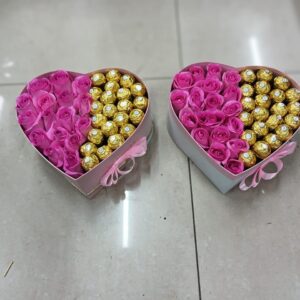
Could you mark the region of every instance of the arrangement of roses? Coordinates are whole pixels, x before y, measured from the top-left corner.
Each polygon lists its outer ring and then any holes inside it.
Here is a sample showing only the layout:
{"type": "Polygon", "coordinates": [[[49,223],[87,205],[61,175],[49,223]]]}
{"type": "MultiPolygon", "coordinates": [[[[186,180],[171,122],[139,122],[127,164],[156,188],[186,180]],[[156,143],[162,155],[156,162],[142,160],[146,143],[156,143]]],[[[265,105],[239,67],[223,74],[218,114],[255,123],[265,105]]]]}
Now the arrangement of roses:
{"type": "Polygon", "coordinates": [[[249,150],[249,144],[240,138],[244,128],[244,124],[238,117],[243,108],[240,102],[242,95],[239,85],[241,78],[239,74],[236,70],[232,69],[223,70],[222,66],[218,64],[207,64],[204,68],[200,65],[195,64],[180,72],[174,76],[170,98],[174,110],[178,116],[181,122],[195,140],[211,157],[228,170],[235,174],[241,173],[244,169],[244,164],[238,158],[239,153],[249,150]]]}
{"type": "Polygon", "coordinates": [[[36,148],[40,151],[56,166],[72,177],[76,178],[83,174],[83,170],[80,163],[79,149],[81,144],[86,141],[87,132],[91,129],[91,121],[89,115],[91,99],[89,92],[91,85],[91,81],[88,76],[82,75],[75,77],[65,71],[61,70],[52,73],[48,76],[35,78],[27,84],[26,89],[17,99],[16,107],[18,116],[18,121],[31,142],[36,148]]]}

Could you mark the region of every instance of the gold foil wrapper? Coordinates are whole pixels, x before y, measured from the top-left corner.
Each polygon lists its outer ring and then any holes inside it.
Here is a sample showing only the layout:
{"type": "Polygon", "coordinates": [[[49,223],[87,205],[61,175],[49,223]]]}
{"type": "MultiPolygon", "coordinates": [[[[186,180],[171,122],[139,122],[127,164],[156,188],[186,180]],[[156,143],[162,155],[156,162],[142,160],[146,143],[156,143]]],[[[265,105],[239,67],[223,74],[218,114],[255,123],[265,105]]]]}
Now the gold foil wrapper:
{"type": "Polygon", "coordinates": [[[142,110],[145,111],[148,105],[148,99],[144,96],[139,96],[135,97],[135,98],[133,102],[134,107],[142,110]]]}
{"type": "Polygon", "coordinates": [[[298,102],[290,102],[287,106],[288,113],[295,115],[299,115],[300,113],[300,103],[298,102]]]}
{"type": "Polygon", "coordinates": [[[91,119],[92,123],[92,126],[95,128],[101,128],[102,125],[107,121],[107,117],[100,113],[98,114],[93,115],[91,119]]]}
{"type": "Polygon", "coordinates": [[[112,149],[114,150],[120,147],[124,142],[124,137],[120,134],[115,134],[110,136],[109,135],[107,142],[108,142],[108,146],[112,149]]]}
{"type": "Polygon", "coordinates": [[[245,140],[250,146],[254,144],[256,142],[257,136],[256,138],[256,133],[252,130],[245,130],[242,134],[241,139],[245,140]]]}
{"type": "Polygon", "coordinates": [[[262,69],[258,70],[258,71],[256,75],[257,75],[257,79],[259,80],[270,81],[273,79],[273,74],[271,70],[267,69],[263,68],[265,69],[262,69]]]}
{"type": "Polygon", "coordinates": [[[88,156],[92,154],[97,152],[97,148],[95,144],[90,142],[86,142],[85,144],[81,145],[80,150],[81,155],[84,156],[88,156]]]}
{"type": "Polygon", "coordinates": [[[131,93],[134,97],[139,96],[144,96],[146,92],[146,90],[143,84],[139,83],[136,83],[132,85],[130,89],[131,89],[131,93]]]}
{"type": "Polygon", "coordinates": [[[279,89],[275,89],[270,92],[270,98],[275,102],[283,102],[285,99],[285,92],[279,89]]]}
{"type": "Polygon", "coordinates": [[[300,117],[298,116],[292,115],[294,114],[289,114],[285,116],[284,120],[287,125],[291,128],[295,130],[300,126],[300,117]]]}
{"type": "Polygon", "coordinates": [[[117,107],[113,104],[106,104],[103,109],[103,115],[107,117],[108,118],[113,118],[113,117],[117,112],[117,107]]]}
{"type": "Polygon", "coordinates": [[[252,112],[253,118],[257,121],[265,121],[267,120],[269,116],[269,112],[268,109],[267,109],[263,107],[259,107],[259,106],[255,108],[252,112]]]}
{"type": "Polygon", "coordinates": [[[88,140],[93,143],[97,145],[101,144],[101,143],[103,140],[103,135],[101,130],[99,129],[94,128],[92,129],[88,132],[88,140]]]}
{"type": "Polygon", "coordinates": [[[255,90],[257,94],[268,94],[270,92],[271,88],[270,84],[268,84],[270,83],[264,80],[260,80],[262,81],[257,81],[255,84],[255,90]]]}
{"type": "Polygon", "coordinates": [[[90,154],[92,155],[86,156],[85,157],[81,159],[81,164],[82,168],[86,171],[88,171],[95,167],[98,163],[99,165],[99,160],[97,156],[94,154],[90,154]]]}
{"type": "Polygon", "coordinates": [[[286,91],[286,98],[289,102],[293,102],[300,101],[300,90],[299,90],[295,88],[291,88],[286,91]]]}
{"type": "Polygon", "coordinates": [[[245,111],[250,112],[255,108],[255,102],[253,98],[249,97],[244,97],[241,99],[241,103],[243,107],[244,112],[245,111]]]}
{"type": "Polygon", "coordinates": [[[127,124],[123,125],[120,129],[120,134],[126,139],[133,134],[135,130],[135,126],[131,124],[127,124]]]}
{"type": "Polygon", "coordinates": [[[254,87],[253,89],[252,85],[248,84],[243,84],[241,87],[242,95],[245,97],[251,97],[254,93],[254,87]]]}
{"type": "Polygon", "coordinates": [[[107,137],[114,134],[118,133],[118,127],[115,122],[111,121],[108,121],[104,123],[101,128],[103,134],[107,137]]]}
{"type": "Polygon", "coordinates": [[[98,157],[101,161],[110,156],[112,152],[112,151],[110,147],[106,145],[104,145],[98,148],[96,153],[98,157]]]}
{"type": "Polygon", "coordinates": [[[255,121],[257,122],[254,122],[252,126],[252,130],[255,132],[258,137],[261,137],[267,135],[269,131],[268,128],[264,122],[260,121],[255,121]]]}
{"type": "Polygon", "coordinates": [[[271,153],[271,148],[269,144],[267,142],[263,141],[257,141],[253,146],[252,148],[258,158],[264,159],[270,155],[271,153]]]}
{"type": "Polygon", "coordinates": [[[117,93],[117,97],[119,100],[123,100],[127,99],[129,100],[131,96],[131,93],[129,89],[127,88],[122,88],[118,89],[117,93]]]}
{"type": "Polygon", "coordinates": [[[269,116],[268,120],[266,122],[267,127],[271,130],[274,130],[278,125],[282,124],[283,121],[283,117],[280,115],[275,114],[270,116],[269,116]]]}
{"type": "Polygon", "coordinates": [[[133,123],[131,124],[137,125],[141,122],[144,116],[144,112],[142,110],[138,109],[134,109],[130,112],[129,116],[130,120],[133,123]]]}
{"type": "Polygon", "coordinates": [[[123,76],[122,74],[120,81],[120,85],[125,88],[129,88],[134,84],[135,80],[135,79],[132,75],[128,74],[124,74],[123,76]]]}
{"type": "Polygon", "coordinates": [[[130,113],[130,112],[133,108],[133,106],[132,102],[126,99],[124,100],[120,100],[117,105],[117,108],[119,112],[123,112],[130,113]]]}
{"type": "Polygon", "coordinates": [[[239,117],[242,122],[243,122],[245,127],[250,126],[251,126],[254,121],[253,115],[250,113],[246,111],[244,111],[240,113],[239,117]]]}
{"type": "Polygon", "coordinates": [[[264,141],[268,143],[270,146],[272,150],[276,150],[277,149],[281,146],[282,142],[279,139],[276,134],[272,133],[270,133],[264,137],[264,141]]]}
{"type": "Polygon", "coordinates": [[[103,109],[103,104],[99,101],[93,101],[90,108],[90,113],[94,115],[95,114],[101,113],[103,109]]]}
{"type": "Polygon", "coordinates": [[[247,69],[243,70],[240,74],[243,81],[248,83],[252,83],[256,80],[256,76],[254,71],[251,69],[247,69]]]}
{"type": "Polygon", "coordinates": [[[100,99],[103,104],[114,104],[114,103],[116,100],[116,95],[111,91],[105,91],[101,94],[100,99]]]}
{"type": "Polygon", "coordinates": [[[129,119],[129,117],[127,113],[123,112],[117,112],[114,116],[114,117],[113,121],[120,127],[128,123],[129,119]]]}
{"type": "Polygon", "coordinates": [[[98,100],[99,99],[101,94],[102,94],[102,92],[101,88],[97,87],[92,87],[89,91],[89,93],[94,101],[98,100]]]}
{"type": "Polygon", "coordinates": [[[106,90],[104,91],[111,91],[113,93],[117,93],[117,92],[120,87],[118,83],[119,82],[113,81],[108,81],[105,85],[104,89],[106,90]]]}
{"type": "Polygon", "coordinates": [[[106,82],[106,79],[104,74],[102,73],[96,73],[91,76],[92,85],[95,86],[100,86],[106,82]]]}
{"type": "Polygon", "coordinates": [[[292,134],[292,132],[288,125],[284,124],[282,124],[275,128],[275,132],[278,138],[283,142],[291,138],[292,134]]]}
{"type": "Polygon", "coordinates": [[[255,100],[255,104],[258,106],[263,107],[267,109],[269,108],[271,104],[271,100],[269,96],[265,94],[258,94],[260,95],[256,95],[255,100]]]}
{"type": "Polygon", "coordinates": [[[246,168],[249,168],[255,165],[256,163],[256,157],[255,153],[251,150],[249,150],[247,151],[239,154],[239,160],[241,160],[246,168]]]}
{"type": "Polygon", "coordinates": [[[270,111],[271,111],[272,114],[277,114],[283,116],[285,116],[287,113],[287,109],[286,105],[282,102],[278,103],[276,103],[272,106],[270,111]]]}
{"type": "Polygon", "coordinates": [[[290,84],[289,80],[286,77],[282,76],[276,76],[274,79],[274,86],[277,88],[285,91],[286,90],[289,88],[290,84]]]}
{"type": "Polygon", "coordinates": [[[117,70],[116,69],[112,69],[106,73],[106,77],[107,81],[117,81],[117,82],[119,81],[121,77],[121,73],[117,70]]]}

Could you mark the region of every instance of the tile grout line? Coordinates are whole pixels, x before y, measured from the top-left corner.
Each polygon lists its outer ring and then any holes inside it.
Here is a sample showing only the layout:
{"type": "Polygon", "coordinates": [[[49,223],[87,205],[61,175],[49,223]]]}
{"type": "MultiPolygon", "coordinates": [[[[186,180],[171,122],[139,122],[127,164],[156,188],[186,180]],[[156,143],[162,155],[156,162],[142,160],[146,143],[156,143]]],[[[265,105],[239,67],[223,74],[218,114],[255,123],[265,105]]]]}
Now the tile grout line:
{"type": "Polygon", "coordinates": [[[0,83],[0,87],[11,86],[17,86],[21,85],[24,86],[27,84],[24,82],[11,82],[9,83],[0,83]]]}

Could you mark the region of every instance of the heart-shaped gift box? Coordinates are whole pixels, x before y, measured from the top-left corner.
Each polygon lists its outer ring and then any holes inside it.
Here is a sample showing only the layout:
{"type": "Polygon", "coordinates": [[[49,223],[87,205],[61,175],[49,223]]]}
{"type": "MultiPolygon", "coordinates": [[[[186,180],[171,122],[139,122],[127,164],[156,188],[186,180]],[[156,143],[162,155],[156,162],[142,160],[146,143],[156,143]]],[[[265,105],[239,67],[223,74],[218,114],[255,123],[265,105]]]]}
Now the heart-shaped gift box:
{"type": "MultiPolygon", "coordinates": [[[[237,174],[231,172],[209,155],[207,151],[193,138],[189,125],[194,126],[193,122],[199,122],[199,120],[192,120],[184,126],[182,122],[182,115],[181,111],[189,105],[179,102],[174,106],[170,95],[169,104],[168,130],[173,140],[180,149],[191,159],[221,192],[226,193],[240,183],[240,190],[247,190],[251,187],[256,187],[261,179],[269,180],[275,177],[281,170],[283,166],[282,158],[294,152],[296,144],[299,139],[299,128],[295,130],[292,136],[266,158],[258,162],[253,166],[237,174]],[[268,165],[274,164],[276,168],[275,172],[268,172],[268,165]]],[[[187,66],[174,76],[171,88],[171,92],[178,88],[179,82],[182,79],[182,85],[179,89],[190,94],[191,89],[196,86],[203,86],[197,82],[197,78],[202,79],[201,69],[206,70],[208,65],[217,65],[221,67],[223,72],[236,70],[239,74],[243,70],[249,69],[255,72],[261,69],[269,69],[276,76],[283,76],[290,81],[291,87],[299,90],[299,86],[294,80],[284,73],[276,69],[262,66],[248,66],[236,68],[228,65],[211,63],[212,62],[201,62],[187,66]],[[192,73],[194,75],[178,79],[178,74],[183,72],[192,73]],[[196,69],[199,67],[200,71],[196,69]]]]}
{"type": "MultiPolygon", "coordinates": [[[[94,196],[99,191],[104,187],[110,186],[114,184],[124,175],[128,174],[133,168],[135,164],[135,158],[142,156],[147,152],[147,145],[151,138],[153,129],[150,111],[150,105],[149,94],[143,81],[139,77],[127,70],[118,68],[103,68],[86,74],[70,71],[66,71],[70,76],[72,84],[77,77],[84,75],[90,77],[94,74],[100,73],[104,73],[104,74],[110,70],[117,70],[122,74],[129,74],[145,87],[146,91],[145,96],[147,96],[149,101],[142,120],[138,125],[132,135],[129,136],[122,145],[111,153],[111,155],[106,158],[93,168],[79,176],[72,176],[71,174],[67,174],[63,169],[56,166],[50,161],[47,158],[41,151],[32,145],[28,137],[29,133],[25,131],[24,127],[20,125],[22,131],[27,139],[40,156],[44,158],[46,162],[50,164],[57,172],[61,174],[75,187],[86,196],[90,198],[94,196]]],[[[37,76],[36,79],[48,78],[57,71],[53,71],[37,76]]],[[[28,85],[22,89],[21,94],[28,92],[28,85]]],[[[17,115],[19,118],[18,108],[17,106],[17,115]]],[[[84,141],[87,142],[86,136],[84,141]]]]}

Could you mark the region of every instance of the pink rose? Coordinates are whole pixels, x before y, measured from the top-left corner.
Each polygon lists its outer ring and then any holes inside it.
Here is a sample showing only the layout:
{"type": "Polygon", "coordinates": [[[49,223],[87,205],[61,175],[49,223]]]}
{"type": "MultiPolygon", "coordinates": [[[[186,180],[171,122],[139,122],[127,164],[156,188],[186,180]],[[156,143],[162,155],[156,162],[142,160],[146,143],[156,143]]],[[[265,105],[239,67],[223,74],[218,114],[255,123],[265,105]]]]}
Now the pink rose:
{"type": "Polygon", "coordinates": [[[73,104],[74,99],[74,95],[72,91],[73,90],[62,90],[57,96],[57,101],[60,107],[61,106],[66,106],[64,107],[72,106],[73,104]]]}
{"type": "Polygon", "coordinates": [[[171,91],[170,95],[170,99],[173,107],[176,113],[186,106],[187,100],[187,98],[189,94],[188,92],[183,90],[176,89],[172,91],[171,91]]]}
{"type": "Polygon", "coordinates": [[[224,105],[222,109],[223,113],[228,117],[230,117],[237,116],[242,110],[242,104],[240,102],[232,100],[233,101],[227,101],[224,105]]]}
{"type": "Polygon", "coordinates": [[[240,153],[240,152],[244,152],[249,150],[249,145],[245,140],[237,139],[231,139],[233,140],[229,140],[226,144],[228,148],[231,152],[231,157],[237,158],[240,153]]]}
{"type": "Polygon", "coordinates": [[[82,76],[77,76],[73,82],[72,83],[73,93],[76,95],[80,94],[84,94],[88,93],[92,84],[91,79],[86,75],[80,75],[82,76]]]}
{"type": "Polygon", "coordinates": [[[213,92],[212,92],[208,94],[207,95],[205,99],[205,103],[206,109],[218,109],[222,107],[224,100],[223,96],[220,95],[220,94],[213,92]]]}
{"type": "Polygon", "coordinates": [[[49,107],[49,108],[42,112],[42,117],[44,125],[45,130],[48,131],[51,127],[53,122],[55,121],[56,117],[55,113],[51,107],[49,107]]]}
{"type": "Polygon", "coordinates": [[[236,101],[240,101],[242,96],[241,90],[238,86],[230,85],[226,87],[223,92],[224,99],[225,101],[229,101],[233,100],[236,101]]]}
{"type": "Polygon", "coordinates": [[[69,132],[64,127],[58,126],[60,125],[56,122],[53,122],[51,127],[48,131],[47,134],[50,139],[55,141],[60,144],[59,145],[63,147],[65,142],[65,141],[69,135],[69,132]]]}
{"type": "Polygon", "coordinates": [[[230,156],[230,152],[228,148],[224,144],[217,142],[213,142],[210,146],[208,153],[211,157],[218,161],[223,163],[225,165],[230,156]]]}
{"type": "Polygon", "coordinates": [[[189,108],[184,108],[180,111],[179,116],[179,118],[181,122],[188,131],[190,131],[195,128],[197,127],[198,121],[197,117],[193,111],[189,108]]]}
{"type": "Polygon", "coordinates": [[[226,143],[230,138],[231,135],[229,130],[226,126],[222,125],[217,127],[216,127],[211,131],[210,138],[212,142],[226,143]]]}
{"type": "Polygon", "coordinates": [[[199,65],[191,65],[193,66],[189,67],[188,71],[192,74],[194,81],[194,82],[205,79],[205,72],[203,68],[199,65]]]}
{"type": "Polygon", "coordinates": [[[38,125],[40,126],[38,127],[43,127],[43,125],[41,121],[40,123],[41,115],[42,114],[38,114],[35,110],[30,109],[20,113],[18,117],[18,121],[20,125],[24,128],[24,130],[28,132],[29,131],[34,127],[38,125]]]}
{"type": "Polygon", "coordinates": [[[80,116],[85,115],[89,113],[91,104],[91,96],[88,94],[81,94],[77,96],[74,101],[74,107],[79,113],[80,116]]]}
{"type": "Polygon", "coordinates": [[[223,82],[227,85],[236,85],[241,81],[241,77],[237,71],[235,70],[231,70],[224,72],[222,78],[223,82]]]}
{"type": "Polygon", "coordinates": [[[76,120],[75,127],[76,132],[82,135],[82,136],[86,137],[88,132],[91,128],[91,118],[87,116],[81,116],[76,120]]]}
{"type": "Polygon", "coordinates": [[[78,150],[81,144],[85,141],[85,137],[84,137],[79,133],[75,133],[70,135],[69,135],[65,141],[65,148],[69,150],[70,151],[74,151],[78,150]]]}
{"type": "Polygon", "coordinates": [[[210,93],[215,92],[213,93],[218,93],[222,90],[223,84],[221,81],[216,78],[208,78],[203,81],[202,81],[197,82],[197,87],[199,82],[201,88],[207,93],[210,93]]]}
{"type": "Polygon", "coordinates": [[[16,102],[17,102],[16,107],[18,113],[23,112],[27,110],[35,110],[35,108],[33,104],[31,95],[28,93],[22,93],[22,94],[18,96],[16,102]]]}
{"type": "Polygon", "coordinates": [[[187,89],[193,86],[194,81],[193,77],[191,73],[186,71],[182,71],[184,72],[177,73],[174,78],[173,80],[174,84],[174,87],[180,89],[187,89]]]}
{"type": "Polygon", "coordinates": [[[232,135],[232,137],[239,138],[243,132],[244,126],[243,122],[238,118],[237,117],[233,117],[233,118],[228,119],[227,124],[227,126],[232,135]]]}
{"type": "Polygon", "coordinates": [[[242,161],[234,159],[229,159],[225,165],[224,167],[229,171],[234,174],[238,174],[244,171],[244,165],[242,161]]]}
{"type": "Polygon", "coordinates": [[[27,84],[27,90],[33,97],[37,92],[42,91],[50,92],[52,88],[50,81],[46,78],[36,78],[32,80],[27,84]]]}
{"type": "Polygon", "coordinates": [[[209,133],[207,129],[203,128],[194,128],[191,133],[191,134],[194,139],[199,145],[205,149],[208,149],[209,145],[209,133]]]}
{"type": "Polygon", "coordinates": [[[188,98],[188,102],[189,106],[193,109],[201,110],[203,108],[204,100],[204,93],[202,89],[198,87],[193,87],[190,91],[189,97],[188,98]]]}
{"type": "Polygon", "coordinates": [[[66,90],[70,88],[71,82],[70,76],[68,72],[63,70],[58,70],[50,75],[50,81],[52,84],[56,93],[60,93],[61,91],[66,90]]]}
{"type": "Polygon", "coordinates": [[[66,173],[71,176],[75,178],[79,177],[83,172],[83,171],[80,164],[80,159],[78,151],[73,151],[65,150],[64,157],[64,163],[63,168],[66,173]]]}
{"type": "Polygon", "coordinates": [[[42,112],[50,108],[54,110],[55,112],[57,109],[57,104],[55,96],[51,93],[44,91],[39,91],[38,93],[37,91],[33,97],[33,103],[37,110],[41,112],[42,112]]]}
{"type": "Polygon", "coordinates": [[[221,65],[217,64],[208,64],[206,68],[207,68],[207,74],[206,78],[215,78],[220,79],[221,77],[222,69],[221,65]]]}
{"type": "Polygon", "coordinates": [[[50,146],[51,142],[46,133],[42,128],[34,128],[30,133],[28,137],[32,144],[39,149],[42,150],[50,146]]]}
{"type": "Polygon", "coordinates": [[[215,127],[220,125],[224,122],[225,118],[225,116],[223,112],[218,110],[208,110],[200,112],[197,115],[199,124],[206,127],[215,127]]]}
{"type": "Polygon", "coordinates": [[[52,163],[57,167],[59,168],[63,166],[64,160],[64,151],[60,144],[56,142],[52,142],[51,145],[44,150],[44,154],[49,160],[52,163]]]}
{"type": "Polygon", "coordinates": [[[71,132],[73,128],[73,124],[75,120],[75,109],[72,107],[63,107],[59,108],[56,114],[56,118],[59,124],[66,129],[71,132]]]}

